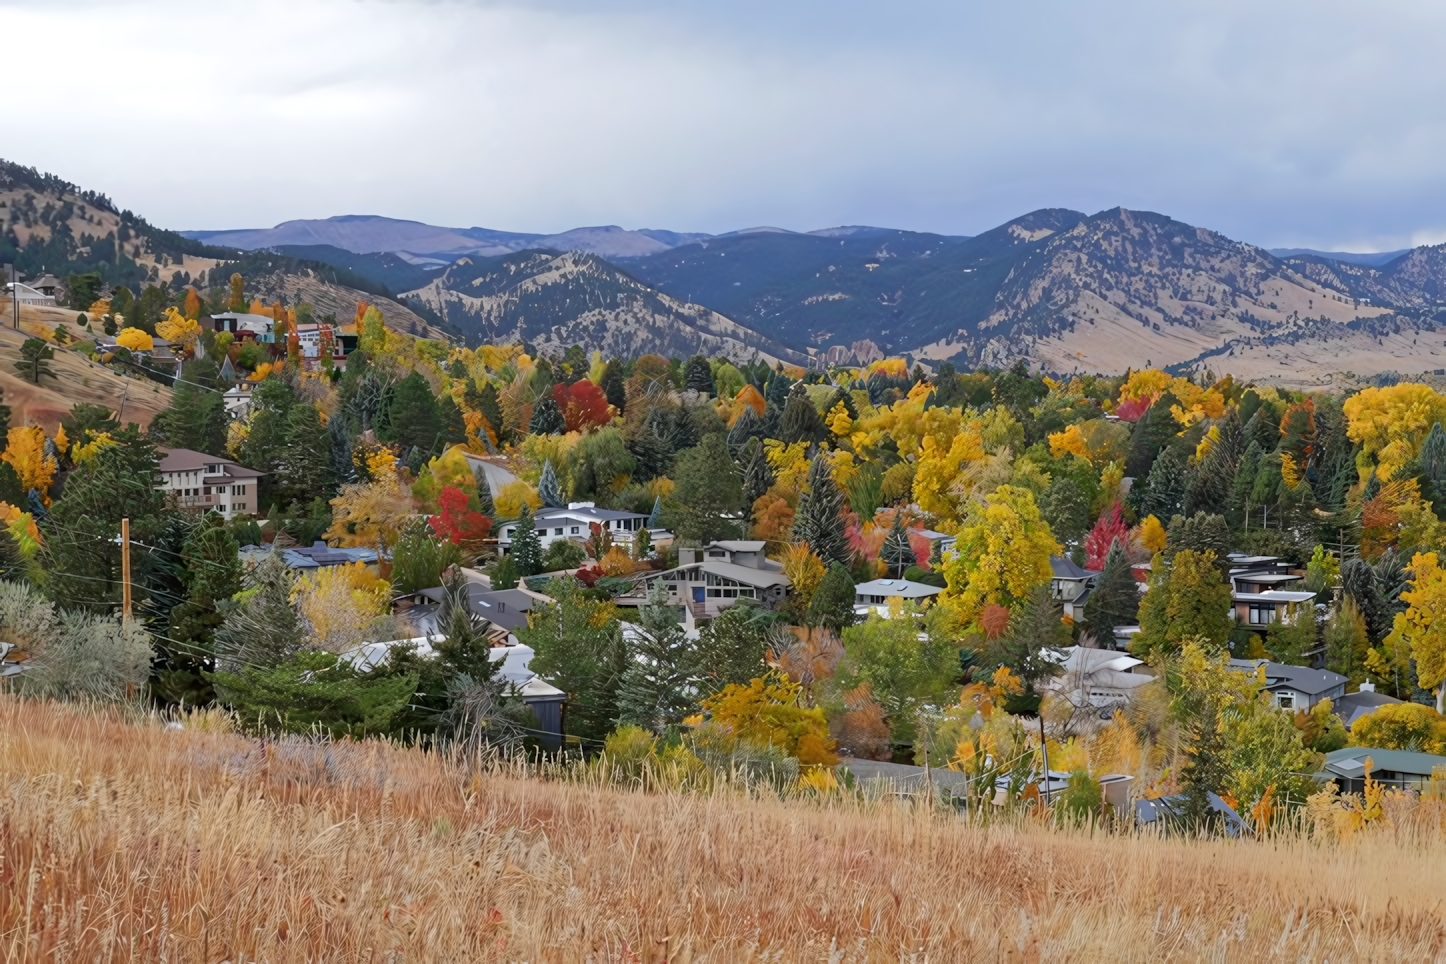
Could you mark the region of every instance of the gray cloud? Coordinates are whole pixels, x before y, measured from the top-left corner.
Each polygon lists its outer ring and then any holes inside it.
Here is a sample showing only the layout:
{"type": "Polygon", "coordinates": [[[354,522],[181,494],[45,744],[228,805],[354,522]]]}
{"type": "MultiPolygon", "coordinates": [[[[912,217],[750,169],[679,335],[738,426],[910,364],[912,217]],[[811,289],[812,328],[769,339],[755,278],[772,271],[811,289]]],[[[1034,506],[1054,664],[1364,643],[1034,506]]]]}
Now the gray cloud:
{"type": "Polygon", "coordinates": [[[985,3],[726,2],[359,3],[336,0],[197,4],[158,2],[8,4],[6,34],[53,39],[7,48],[9,74],[28,78],[0,137],[0,154],[102,190],[160,223],[181,227],[265,226],[287,218],[370,212],[442,223],[549,232],[595,222],[714,231],[765,223],[804,229],[842,223],[873,223],[968,234],[1038,206],[1151,208],[1261,244],[1385,248],[1446,239],[1446,129],[1440,110],[1446,71],[1438,55],[1446,8],[1427,3],[1131,3],[985,3]]]}

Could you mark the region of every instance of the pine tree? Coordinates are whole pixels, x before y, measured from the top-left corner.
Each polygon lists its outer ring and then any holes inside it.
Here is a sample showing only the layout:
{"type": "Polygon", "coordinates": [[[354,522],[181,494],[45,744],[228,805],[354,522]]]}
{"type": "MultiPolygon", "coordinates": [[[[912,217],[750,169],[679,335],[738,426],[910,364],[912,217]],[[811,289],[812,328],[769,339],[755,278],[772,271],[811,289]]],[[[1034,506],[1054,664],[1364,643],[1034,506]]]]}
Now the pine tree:
{"type": "Polygon", "coordinates": [[[529,427],[530,433],[540,435],[554,435],[563,434],[566,429],[565,420],[553,397],[549,395],[539,400],[535,406],[529,427]]]}
{"type": "Polygon", "coordinates": [[[439,419],[441,426],[443,445],[447,447],[454,445],[467,443],[467,431],[462,412],[450,394],[443,394],[440,398],[438,404],[439,419]]]}
{"type": "Polygon", "coordinates": [[[432,453],[441,441],[443,426],[435,398],[428,383],[419,372],[414,372],[396,384],[386,406],[385,423],[377,434],[381,441],[397,443],[404,450],[414,448],[428,454],[432,453]]]}
{"type": "Polygon", "coordinates": [[[1135,424],[1131,434],[1129,453],[1126,460],[1125,475],[1138,481],[1147,478],[1161,450],[1180,429],[1171,411],[1171,407],[1180,403],[1172,392],[1166,392],[1152,404],[1135,424]]]}
{"type": "Polygon", "coordinates": [[[663,504],[661,495],[656,495],[654,504],[647,520],[647,528],[655,530],[661,528],[661,520],[663,509],[663,504]]]}
{"type": "Polygon", "coordinates": [[[1262,452],[1275,452],[1280,440],[1280,432],[1272,411],[1268,406],[1262,405],[1246,422],[1243,430],[1247,443],[1253,442],[1259,446],[1262,452]]]}
{"type": "Polygon", "coordinates": [[[1229,563],[1226,557],[1234,541],[1229,527],[1223,516],[1198,512],[1192,516],[1176,516],[1171,520],[1168,530],[1165,554],[1168,559],[1180,550],[1187,549],[1197,552],[1214,551],[1217,564],[1228,570],[1229,563]]]}
{"type": "Polygon", "coordinates": [[[1154,515],[1158,518],[1168,519],[1181,512],[1183,503],[1186,468],[1185,457],[1178,448],[1171,446],[1164,449],[1155,460],[1149,474],[1146,485],[1138,501],[1139,515],[1154,515]]]}
{"type": "Polygon", "coordinates": [[[659,586],[639,612],[639,622],[625,635],[628,657],[618,692],[619,722],[632,723],[658,733],[681,721],[696,709],[701,673],[697,661],[697,643],[688,638],[667,600],[665,592],[659,586]]]}
{"type": "Polygon", "coordinates": [[[847,568],[836,561],[830,567],[816,588],[809,606],[808,617],[809,624],[825,626],[836,634],[842,633],[844,628],[856,623],[856,615],[853,608],[856,600],[855,584],[847,568]]]}
{"type": "Polygon", "coordinates": [[[608,362],[604,370],[600,384],[610,404],[617,408],[619,413],[624,413],[626,398],[626,387],[621,361],[615,359],[608,362]]]}
{"type": "Polygon", "coordinates": [[[828,437],[829,431],[818,411],[809,399],[802,383],[798,383],[790,394],[783,412],[780,433],[782,440],[790,444],[802,441],[810,443],[816,442],[828,437]]]}
{"type": "Polygon", "coordinates": [[[908,531],[903,524],[903,512],[896,512],[891,528],[885,539],[880,552],[880,558],[888,568],[890,575],[900,578],[909,567],[916,565],[916,557],[909,539],[908,531]]]}
{"type": "Polygon", "coordinates": [[[545,462],[538,486],[538,494],[546,508],[560,508],[565,505],[556,473],[549,458],[545,462]]]}
{"type": "Polygon", "coordinates": [[[716,394],[711,368],[707,359],[699,354],[688,359],[683,371],[683,388],[711,395],[716,394]]]}
{"type": "Polygon", "coordinates": [[[504,425],[498,394],[492,383],[487,382],[480,389],[477,409],[484,417],[499,441],[503,441],[504,425]]]}
{"type": "Polygon", "coordinates": [[[1110,548],[1095,586],[1086,602],[1084,611],[1085,631],[1101,647],[1113,646],[1115,627],[1135,624],[1138,612],[1140,596],[1124,544],[1117,540],[1110,548]]]}
{"type": "Polygon", "coordinates": [[[1048,583],[1032,589],[1023,607],[1012,616],[1007,629],[986,651],[986,662],[998,666],[1006,666],[1020,679],[1029,693],[1034,693],[1037,684],[1060,673],[1061,649],[1069,644],[1070,632],[1062,620],[1062,604],[1053,597],[1048,583]]]}
{"type": "Polygon", "coordinates": [[[688,543],[705,545],[714,540],[737,537],[738,528],[734,518],[742,507],[742,482],[739,471],[729,454],[724,436],[720,432],[706,435],[699,445],[682,453],[677,460],[674,490],[666,508],[665,519],[678,537],[688,543]]]}
{"type": "Polygon", "coordinates": [[[743,498],[745,507],[750,508],[765,494],[775,481],[765,454],[761,439],[753,438],[744,452],[743,498]]]}
{"type": "Polygon", "coordinates": [[[542,571],[542,548],[530,508],[525,503],[513,528],[509,557],[519,573],[523,577],[535,575],[542,571]]]}
{"type": "Polygon", "coordinates": [[[751,406],[745,405],[742,411],[729,432],[728,441],[730,450],[736,457],[745,450],[750,441],[761,434],[762,422],[760,418],[751,406]]]}
{"type": "Polygon", "coordinates": [[[1220,436],[1210,448],[1204,459],[1192,467],[1187,481],[1183,503],[1183,510],[1188,516],[1200,511],[1223,515],[1227,510],[1231,489],[1244,448],[1244,436],[1236,413],[1233,409],[1216,427],[1220,436]]]}
{"type": "Polygon", "coordinates": [[[1040,511],[1050,526],[1051,532],[1062,544],[1069,545],[1076,543],[1084,534],[1089,524],[1090,502],[1077,481],[1068,475],[1059,472],[1046,489],[1040,501],[1040,511]]]}
{"type": "Polygon", "coordinates": [[[273,667],[294,654],[303,644],[303,630],[290,597],[293,584],[293,573],[278,553],[271,553],[246,578],[248,593],[242,600],[223,604],[223,620],[215,635],[216,664],[220,670],[235,671],[247,666],[273,667]]]}
{"type": "Polygon", "coordinates": [[[473,470],[476,490],[477,511],[490,518],[496,518],[496,510],[490,483],[484,468],[480,464],[473,470]]]}
{"type": "Polygon", "coordinates": [[[831,467],[820,452],[812,461],[807,478],[808,491],[799,498],[792,530],[794,541],[806,542],[814,553],[827,565],[835,562],[847,564],[849,556],[841,514],[844,504],[844,497],[834,480],[831,467]]]}

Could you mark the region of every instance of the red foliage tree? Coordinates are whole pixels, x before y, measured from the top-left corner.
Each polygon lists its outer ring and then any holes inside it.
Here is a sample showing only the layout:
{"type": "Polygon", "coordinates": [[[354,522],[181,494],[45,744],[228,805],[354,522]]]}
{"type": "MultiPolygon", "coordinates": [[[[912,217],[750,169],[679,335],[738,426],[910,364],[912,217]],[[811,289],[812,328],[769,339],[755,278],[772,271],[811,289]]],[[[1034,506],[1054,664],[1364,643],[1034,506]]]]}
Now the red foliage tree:
{"type": "Polygon", "coordinates": [[[454,486],[444,486],[438,497],[439,513],[428,518],[429,524],[438,536],[459,545],[477,544],[486,538],[492,525],[492,520],[482,513],[471,508],[468,493],[454,486]]]}
{"type": "Polygon", "coordinates": [[[1147,397],[1136,399],[1128,399],[1120,402],[1114,413],[1123,421],[1132,423],[1138,420],[1148,409],[1152,403],[1152,399],[1147,397]]]}
{"type": "Polygon", "coordinates": [[[601,387],[586,378],[571,385],[558,384],[553,387],[554,398],[563,416],[567,432],[581,431],[587,428],[604,426],[610,421],[612,414],[607,398],[601,387]]]}
{"type": "Polygon", "coordinates": [[[1117,501],[1101,515],[1085,540],[1086,568],[1095,571],[1103,570],[1105,560],[1112,545],[1117,539],[1128,546],[1129,536],[1128,528],[1122,516],[1120,506],[1117,501]]]}

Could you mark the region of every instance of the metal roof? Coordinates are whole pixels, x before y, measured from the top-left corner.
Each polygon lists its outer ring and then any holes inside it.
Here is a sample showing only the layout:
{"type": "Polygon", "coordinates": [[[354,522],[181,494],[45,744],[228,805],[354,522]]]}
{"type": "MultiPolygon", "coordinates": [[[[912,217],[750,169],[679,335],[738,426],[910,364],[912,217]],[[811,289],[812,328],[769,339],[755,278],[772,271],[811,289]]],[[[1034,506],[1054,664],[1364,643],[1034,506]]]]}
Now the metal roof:
{"type": "Polygon", "coordinates": [[[1303,694],[1316,695],[1341,686],[1349,681],[1347,677],[1332,671],[1252,659],[1231,659],[1228,664],[1234,669],[1253,673],[1259,667],[1264,666],[1267,689],[1285,686],[1303,694]]]}
{"type": "Polygon", "coordinates": [[[877,579],[855,585],[855,592],[859,595],[874,595],[888,597],[922,598],[939,594],[943,591],[941,587],[900,579],[877,579]]]}
{"type": "Polygon", "coordinates": [[[1436,767],[1446,767],[1446,757],[1412,751],[1357,747],[1350,747],[1326,753],[1325,770],[1330,773],[1348,777],[1359,777],[1363,775],[1366,758],[1370,758],[1373,772],[1387,771],[1397,773],[1429,777],[1436,767]]]}

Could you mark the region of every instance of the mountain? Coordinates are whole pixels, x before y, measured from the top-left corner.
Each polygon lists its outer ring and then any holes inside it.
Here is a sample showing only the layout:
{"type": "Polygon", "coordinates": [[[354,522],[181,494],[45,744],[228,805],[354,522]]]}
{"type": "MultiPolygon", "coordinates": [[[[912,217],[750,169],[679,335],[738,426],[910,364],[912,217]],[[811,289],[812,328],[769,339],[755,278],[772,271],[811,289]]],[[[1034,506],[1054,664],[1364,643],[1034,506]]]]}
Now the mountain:
{"type": "Polygon", "coordinates": [[[575,343],[608,355],[634,356],[646,352],[682,357],[694,354],[725,356],[735,360],[804,361],[806,357],[714,311],[660,293],[594,254],[527,251],[493,258],[462,257],[422,287],[403,296],[421,304],[474,341],[508,342],[523,339],[541,348],[563,350],[575,343]]]}
{"type": "Polygon", "coordinates": [[[393,252],[451,260],[464,255],[495,256],[526,249],[581,251],[611,257],[638,257],[665,251],[676,245],[709,236],[650,229],[631,231],[614,225],[578,228],[552,235],[506,232],[483,228],[451,228],[370,215],[344,215],[321,220],[296,220],[284,222],[273,228],[182,232],[186,237],[211,244],[251,250],[298,246],[329,246],[360,254],[393,252]]]}
{"type": "Polygon", "coordinates": [[[425,262],[420,265],[400,255],[389,252],[359,254],[331,245],[280,245],[273,249],[276,253],[298,259],[329,265],[373,282],[390,294],[425,286],[447,262],[425,262]]]}
{"type": "Polygon", "coordinates": [[[1269,248],[1271,254],[1283,259],[1289,259],[1300,256],[1310,256],[1344,263],[1377,267],[1382,266],[1413,249],[1404,249],[1388,252],[1360,253],[1321,251],[1303,248],[1269,248]]]}

